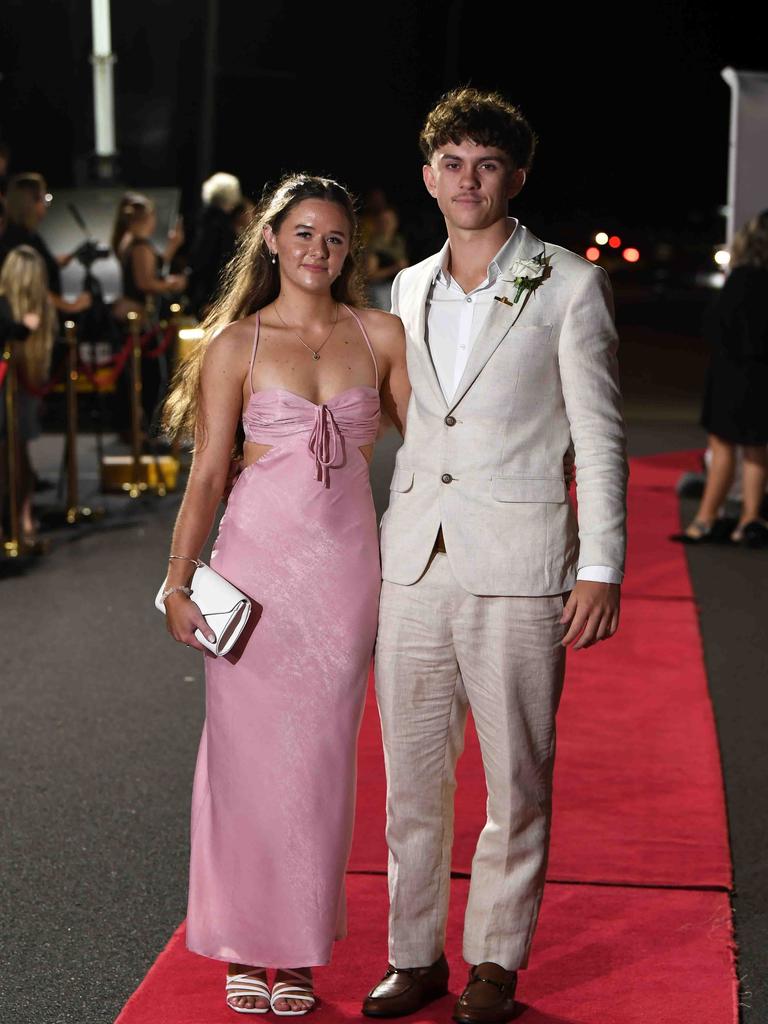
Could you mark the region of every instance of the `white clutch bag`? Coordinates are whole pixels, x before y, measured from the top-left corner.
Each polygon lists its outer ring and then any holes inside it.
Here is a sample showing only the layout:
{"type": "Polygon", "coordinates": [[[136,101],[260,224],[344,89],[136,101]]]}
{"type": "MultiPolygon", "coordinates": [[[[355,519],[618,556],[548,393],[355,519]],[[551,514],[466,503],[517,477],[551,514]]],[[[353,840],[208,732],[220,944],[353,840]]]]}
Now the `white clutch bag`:
{"type": "MultiPolygon", "coordinates": [[[[198,606],[217,639],[213,642],[208,641],[197,628],[195,636],[201,644],[217,656],[226,655],[232,648],[240,636],[248,620],[251,610],[251,600],[236,587],[204,563],[198,563],[190,585],[192,591],[191,598],[198,606]]],[[[166,611],[162,596],[167,581],[164,581],[155,599],[155,605],[164,615],[166,611]]]]}

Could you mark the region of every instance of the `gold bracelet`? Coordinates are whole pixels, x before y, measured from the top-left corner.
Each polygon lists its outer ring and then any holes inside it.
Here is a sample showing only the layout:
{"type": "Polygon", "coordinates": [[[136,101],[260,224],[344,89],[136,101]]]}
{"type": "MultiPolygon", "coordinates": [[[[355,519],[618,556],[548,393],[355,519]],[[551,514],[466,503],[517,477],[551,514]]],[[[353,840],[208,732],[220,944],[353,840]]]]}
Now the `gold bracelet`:
{"type": "Polygon", "coordinates": [[[169,554],[169,560],[172,559],[186,560],[192,562],[199,568],[202,564],[198,559],[195,559],[188,556],[177,555],[175,554],[169,554]]]}

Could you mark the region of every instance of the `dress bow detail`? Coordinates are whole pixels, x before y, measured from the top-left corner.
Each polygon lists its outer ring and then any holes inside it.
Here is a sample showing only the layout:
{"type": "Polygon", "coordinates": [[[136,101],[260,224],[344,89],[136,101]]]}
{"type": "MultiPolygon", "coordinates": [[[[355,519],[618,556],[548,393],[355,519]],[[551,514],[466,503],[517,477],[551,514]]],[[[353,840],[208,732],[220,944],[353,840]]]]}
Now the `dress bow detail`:
{"type": "Polygon", "coordinates": [[[329,469],[335,462],[341,441],[341,434],[333,414],[326,404],[315,407],[315,421],[308,445],[309,451],[314,455],[317,474],[317,480],[322,482],[325,487],[329,487],[329,469]]]}

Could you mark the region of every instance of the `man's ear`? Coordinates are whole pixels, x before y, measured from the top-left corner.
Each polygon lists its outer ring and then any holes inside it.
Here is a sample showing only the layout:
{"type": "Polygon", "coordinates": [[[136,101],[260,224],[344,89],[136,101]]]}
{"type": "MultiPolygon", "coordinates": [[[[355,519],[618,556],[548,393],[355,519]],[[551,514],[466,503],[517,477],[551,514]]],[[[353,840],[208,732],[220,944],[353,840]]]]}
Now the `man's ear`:
{"type": "Polygon", "coordinates": [[[433,198],[436,198],[437,194],[437,187],[435,179],[435,175],[431,164],[425,164],[423,167],[423,178],[426,189],[433,198]]]}
{"type": "Polygon", "coordinates": [[[527,174],[526,170],[522,168],[517,168],[510,178],[507,195],[509,199],[513,198],[520,193],[525,184],[527,178],[527,174]]]}

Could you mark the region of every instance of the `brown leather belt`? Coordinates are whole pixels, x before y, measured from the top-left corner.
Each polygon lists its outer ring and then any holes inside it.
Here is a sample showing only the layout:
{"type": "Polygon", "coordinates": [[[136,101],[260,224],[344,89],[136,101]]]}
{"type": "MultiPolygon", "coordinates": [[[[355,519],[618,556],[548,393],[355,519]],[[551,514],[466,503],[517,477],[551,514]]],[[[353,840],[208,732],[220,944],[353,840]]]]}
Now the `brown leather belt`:
{"type": "Polygon", "coordinates": [[[431,557],[438,553],[446,553],[445,543],[442,528],[442,524],[438,530],[437,536],[432,550],[431,557]]]}

